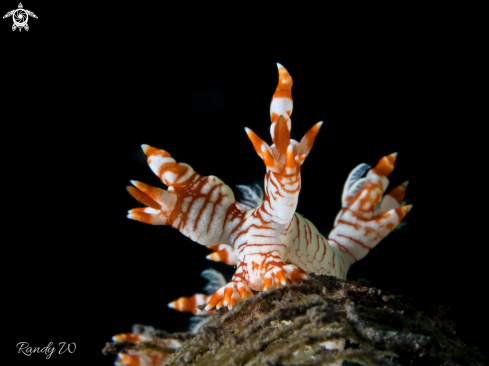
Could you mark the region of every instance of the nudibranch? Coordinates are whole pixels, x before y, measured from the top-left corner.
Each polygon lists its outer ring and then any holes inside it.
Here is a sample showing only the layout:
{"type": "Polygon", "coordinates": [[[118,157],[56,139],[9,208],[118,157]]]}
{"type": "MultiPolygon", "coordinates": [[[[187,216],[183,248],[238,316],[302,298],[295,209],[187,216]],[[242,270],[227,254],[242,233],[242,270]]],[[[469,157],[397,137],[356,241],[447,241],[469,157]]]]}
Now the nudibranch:
{"type": "Polygon", "coordinates": [[[388,175],[393,171],[397,153],[384,156],[373,169],[366,164],[357,165],[347,178],[341,199],[341,209],[327,238],[320,234],[314,224],[296,212],[301,182],[301,169],[312,147],[323,122],[316,123],[299,142],[290,138],[293,103],[291,93],[292,79],[288,71],[278,63],[279,81],[270,106],[271,124],[270,131],[273,143],[269,145],[250,129],[244,128],[255,150],[266,166],[264,197],[248,192],[249,202],[236,203],[232,189],[215,176],[202,177],[187,164],[176,162],[167,151],[142,144],[150,168],[169,189],[165,190],[136,181],[127,189],[132,196],[146,206],[129,210],[128,218],[153,225],[170,225],[194,241],[214,249],[209,259],[236,265],[236,271],[231,281],[210,295],[195,295],[191,298],[183,298],[170,304],[176,309],[195,311],[200,304],[206,304],[205,311],[225,306],[230,310],[235,303],[253,295],[253,291],[266,291],[302,280],[310,273],[335,276],[345,280],[350,265],[362,258],[400,223],[411,209],[412,205],[403,205],[407,182],[396,187],[383,197],[389,182],[388,175]]]}
{"type": "Polygon", "coordinates": [[[115,363],[115,366],[152,366],[161,365],[163,361],[171,355],[171,352],[164,352],[167,350],[171,351],[179,348],[182,344],[181,340],[173,339],[163,339],[155,340],[153,336],[155,329],[150,326],[146,326],[135,324],[132,329],[132,333],[124,333],[113,336],[112,339],[115,342],[120,342],[125,341],[133,343],[136,345],[143,345],[153,341],[156,347],[142,347],[139,349],[127,350],[118,353],[118,357],[115,363]]]}

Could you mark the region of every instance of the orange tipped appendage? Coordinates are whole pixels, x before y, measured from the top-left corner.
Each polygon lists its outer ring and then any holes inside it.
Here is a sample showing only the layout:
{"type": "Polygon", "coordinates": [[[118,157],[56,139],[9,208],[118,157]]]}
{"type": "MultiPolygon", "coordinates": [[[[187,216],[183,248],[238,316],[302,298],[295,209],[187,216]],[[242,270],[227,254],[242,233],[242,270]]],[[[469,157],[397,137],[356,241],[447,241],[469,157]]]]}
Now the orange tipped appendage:
{"type": "Polygon", "coordinates": [[[287,127],[286,120],[284,116],[280,115],[276,123],[274,128],[273,141],[275,146],[275,150],[279,153],[279,161],[284,159],[281,157],[285,157],[286,152],[287,148],[290,143],[290,131],[287,127]]]}
{"type": "Polygon", "coordinates": [[[147,156],[148,164],[153,171],[168,187],[167,191],[136,181],[130,181],[135,186],[128,188],[129,193],[139,201],[147,206],[130,210],[127,217],[141,222],[156,225],[171,225],[193,240],[205,245],[213,246],[218,244],[220,239],[226,242],[224,221],[229,213],[230,209],[239,211],[235,206],[234,196],[231,189],[215,176],[203,177],[196,173],[189,165],[182,163],[177,163],[168,152],[145,145],[141,146],[147,156]]]}
{"type": "Polygon", "coordinates": [[[256,152],[263,160],[262,151],[262,145],[266,146],[268,150],[270,148],[266,142],[265,142],[249,128],[245,127],[245,132],[246,130],[247,135],[251,141],[256,152]]]}
{"type": "Polygon", "coordinates": [[[118,353],[118,358],[115,363],[115,366],[159,366],[172,354],[163,352],[157,349],[142,349],[140,350],[128,350],[124,353],[118,353]]]}
{"type": "Polygon", "coordinates": [[[134,325],[132,333],[127,333],[119,334],[111,338],[116,342],[129,342],[138,345],[144,342],[151,342],[153,346],[147,347],[130,346],[126,344],[123,352],[118,352],[118,357],[115,363],[116,366],[158,366],[174,352],[166,352],[161,348],[157,347],[160,346],[173,350],[175,350],[181,346],[181,341],[169,338],[161,339],[155,339],[152,335],[154,328],[146,326],[134,325]]]}
{"type": "Polygon", "coordinates": [[[280,169],[279,166],[279,165],[274,158],[267,148],[266,145],[262,145],[261,147],[262,157],[265,164],[268,169],[280,169]]]}
{"type": "Polygon", "coordinates": [[[293,145],[289,144],[287,148],[286,155],[286,174],[289,175],[296,173],[298,166],[298,165],[295,158],[293,145]]]}
{"type": "Polygon", "coordinates": [[[217,262],[221,262],[226,264],[233,265],[237,264],[237,258],[235,253],[232,247],[228,245],[218,245],[214,247],[208,247],[209,249],[214,250],[214,252],[208,255],[206,258],[213,261],[217,262]]]}
{"type": "Polygon", "coordinates": [[[388,196],[392,197],[396,202],[400,204],[403,202],[406,192],[406,191],[409,181],[407,181],[394,188],[389,192],[388,196]]]}
{"type": "Polygon", "coordinates": [[[302,280],[306,279],[307,277],[306,273],[302,270],[294,265],[282,265],[280,266],[275,266],[265,273],[263,289],[264,291],[286,286],[289,282],[293,284],[297,283],[302,280]]]}
{"type": "Polygon", "coordinates": [[[322,121],[314,125],[304,136],[298,146],[297,151],[298,155],[303,155],[304,157],[303,162],[305,158],[308,155],[312,148],[314,144],[316,137],[320,130],[323,123],[322,121]]]}
{"type": "Polygon", "coordinates": [[[382,158],[375,167],[370,170],[365,178],[360,178],[369,167],[362,163],[352,171],[345,185],[343,195],[343,206],[337,217],[334,227],[327,239],[342,252],[351,263],[362,258],[400,223],[411,209],[413,205],[401,206],[406,191],[407,181],[395,188],[386,196],[382,196],[389,182],[387,177],[393,170],[398,153],[393,153],[382,158]]]}
{"type": "Polygon", "coordinates": [[[284,116],[289,132],[291,129],[291,122],[290,118],[293,108],[293,104],[291,92],[293,82],[292,78],[287,70],[281,64],[277,63],[278,70],[279,74],[279,80],[278,85],[272,98],[270,109],[270,114],[272,125],[277,122],[280,116],[284,116]]]}
{"type": "Polygon", "coordinates": [[[318,123],[309,130],[299,144],[297,141],[290,139],[291,121],[290,117],[292,112],[293,106],[291,91],[293,83],[292,78],[287,70],[282,65],[277,63],[279,74],[279,78],[278,85],[272,99],[270,110],[272,125],[271,123],[270,131],[274,145],[270,147],[252,131],[246,128],[248,136],[252,142],[256,152],[265,160],[265,154],[267,157],[266,165],[268,169],[278,173],[294,174],[296,170],[291,167],[294,165],[300,167],[309,153],[312,147],[317,134],[323,122],[318,123]],[[291,143],[292,144],[295,163],[289,162],[289,167],[286,167],[286,160],[287,148],[291,143]],[[272,165],[270,154],[275,161],[272,165]],[[266,148],[267,152],[262,151],[264,145],[266,148]]]}
{"type": "Polygon", "coordinates": [[[293,85],[293,81],[291,76],[284,66],[277,62],[277,66],[279,74],[279,80],[278,85],[272,98],[287,98],[292,99],[291,90],[293,85]]]}
{"type": "Polygon", "coordinates": [[[395,209],[402,205],[405,197],[406,191],[408,184],[408,180],[400,185],[392,189],[388,194],[384,196],[380,205],[378,215],[382,215],[392,209],[395,209]]]}
{"type": "Polygon", "coordinates": [[[393,153],[391,154],[386,156],[379,160],[379,161],[375,167],[371,170],[371,172],[381,176],[388,176],[394,169],[394,164],[397,158],[397,153],[393,153]]]}
{"type": "Polygon", "coordinates": [[[175,186],[175,187],[186,184],[191,177],[195,174],[194,170],[187,164],[178,163],[173,159],[169,153],[163,150],[154,148],[148,145],[142,145],[142,148],[147,157],[148,164],[153,172],[162,180],[162,182],[168,186],[175,186]]]}
{"type": "Polygon", "coordinates": [[[206,313],[197,308],[198,306],[207,304],[210,299],[211,299],[212,295],[195,294],[189,297],[182,297],[168,304],[168,307],[182,312],[190,312],[197,315],[201,315],[206,313]]]}
{"type": "Polygon", "coordinates": [[[233,279],[232,281],[220,289],[215,293],[207,304],[205,308],[206,312],[211,310],[215,307],[217,311],[223,306],[231,310],[235,302],[243,300],[252,296],[253,294],[249,287],[245,284],[237,281],[233,279]]]}
{"type": "Polygon", "coordinates": [[[120,342],[125,341],[137,344],[141,342],[149,341],[152,339],[151,338],[140,334],[134,333],[122,333],[116,335],[112,337],[112,340],[116,342],[120,342]]]}
{"type": "Polygon", "coordinates": [[[145,364],[145,360],[143,360],[139,354],[118,353],[118,358],[115,363],[115,366],[141,366],[145,364]]]}
{"type": "Polygon", "coordinates": [[[127,186],[126,188],[129,194],[134,198],[145,205],[152,208],[157,210],[161,210],[162,209],[161,205],[156,202],[143,192],[134,187],[130,186],[127,186]]]}

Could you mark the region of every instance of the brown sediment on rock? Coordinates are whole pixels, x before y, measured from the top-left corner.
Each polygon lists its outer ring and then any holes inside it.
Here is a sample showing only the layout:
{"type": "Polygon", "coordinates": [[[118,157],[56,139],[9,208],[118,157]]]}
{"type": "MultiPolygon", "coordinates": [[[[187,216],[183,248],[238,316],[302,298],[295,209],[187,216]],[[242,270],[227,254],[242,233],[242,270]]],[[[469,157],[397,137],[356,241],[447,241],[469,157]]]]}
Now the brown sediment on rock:
{"type": "Polygon", "coordinates": [[[191,338],[195,335],[188,332],[180,332],[170,333],[163,330],[155,330],[152,335],[155,340],[168,339],[180,340],[183,341],[191,338]]]}
{"type": "MultiPolygon", "coordinates": [[[[457,336],[446,308],[422,305],[404,297],[387,293],[372,287],[365,281],[344,281],[333,277],[310,275],[310,279],[298,285],[292,285],[269,292],[261,292],[246,301],[236,304],[231,312],[223,308],[193,336],[182,332],[177,336],[185,342],[162,364],[167,366],[188,365],[236,366],[275,365],[325,365],[345,361],[344,365],[485,365],[484,358],[475,348],[465,345],[457,336]],[[329,350],[324,347],[324,342],[346,342],[345,350],[329,350]]],[[[163,332],[164,337],[176,338],[172,334],[163,332]]],[[[117,343],[110,346],[117,350],[117,343]]]]}
{"type": "Polygon", "coordinates": [[[108,354],[116,355],[126,349],[129,349],[135,346],[135,344],[131,342],[125,341],[122,341],[118,342],[107,342],[105,347],[101,350],[104,355],[110,355],[108,354]]]}
{"type": "Polygon", "coordinates": [[[147,351],[153,351],[170,354],[175,352],[177,349],[162,346],[157,344],[153,342],[142,342],[137,344],[130,342],[124,341],[119,342],[108,342],[102,351],[103,354],[107,355],[109,354],[116,355],[121,352],[126,351],[130,352],[147,351]]]}

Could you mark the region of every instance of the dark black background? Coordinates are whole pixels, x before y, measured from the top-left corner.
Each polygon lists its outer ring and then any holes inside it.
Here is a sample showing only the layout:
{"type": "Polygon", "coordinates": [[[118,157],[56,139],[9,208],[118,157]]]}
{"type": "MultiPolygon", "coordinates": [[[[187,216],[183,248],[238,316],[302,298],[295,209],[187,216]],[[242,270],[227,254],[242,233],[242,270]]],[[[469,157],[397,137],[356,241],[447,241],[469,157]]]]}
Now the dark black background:
{"type": "MultiPolygon", "coordinates": [[[[0,24],[2,85],[1,114],[3,238],[3,296],[4,312],[3,354],[16,356],[17,364],[40,364],[44,355],[17,355],[16,343],[26,341],[35,347],[63,341],[77,343],[75,354],[54,355],[46,364],[112,364],[115,357],[102,355],[100,351],[113,334],[130,331],[133,323],[150,324],[169,331],[185,331],[189,316],[166,308],[169,301],[201,291],[206,281],[198,275],[212,264],[204,258],[209,251],[169,227],[154,227],[126,220],[126,211],[139,205],[124,191],[131,178],[159,186],[159,181],[148,168],[139,146],[143,143],[165,149],[178,161],[189,163],[200,175],[216,175],[234,189],[236,184],[262,183],[265,169],[244,132],[245,125],[269,142],[269,104],[278,79],[275,62],[283,63],[294,79],[294,104],[292,136],[298,141],[315,122],[325,121],[315,146],[302,169],[302,189],[297,211],[307,217],[326,235],[339,208],[342,186],[350,170],[359,163],[375,164],[381,157],[397,150],[399,155],[391,181],[393,186],[410,179],[407,198],[414,206],[403,229],[390,235],[369,255],[350,269],[349,279],[365,278],[378,288],[451,308],[462,339],[485,352],[486,342],[480,333],[487,328],[486,301],[486,200],[484,119],[475,113],[482,100],[478,93],[478,46],[472,42],[478,31],[477,24],[455,9],[400,8],[286,6],[282,4],[254,6],[182,1],[164,5],[148,2],[136,4],[105,3],[79,5],[30,1],[22,4],[40,17],[29,21],[30,31],[11,32],[12,19],[4,19],[0,24]]],[[[2,2],[2,14],[17,7],[17,3],[2,2]]]]}

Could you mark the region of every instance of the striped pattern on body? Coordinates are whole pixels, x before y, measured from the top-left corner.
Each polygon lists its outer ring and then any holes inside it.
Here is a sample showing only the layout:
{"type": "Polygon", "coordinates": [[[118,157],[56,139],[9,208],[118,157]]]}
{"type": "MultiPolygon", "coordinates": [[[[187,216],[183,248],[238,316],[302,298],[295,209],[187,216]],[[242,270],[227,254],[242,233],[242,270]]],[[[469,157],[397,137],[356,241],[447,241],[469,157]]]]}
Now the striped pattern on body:
{"type": "Polygon", "coordinates": [[[214,294],[208,295],[198,293],[188,297],[181,297],[174,301],[169,303],[168,306],[169,307],[182,312],[190,312],[196,315],[210,314],[211,313],[202,311],[197,307],[199,306],[207,304],[214,294]]]}
{"type": "MultiPolygon", "coordinates": [[[[197,305],[207,302],[206,311],[224,306],[231,309],[234,303],[252,295],[253,291],[262,291],[294,283],[306,277],[306,273],[327,274],[345,279],[349,267],[354,261],[361,258],[396,226],[410,210],[411,206],[401,206],[407,183],[396,187],[382,200],[395,159],[395,153],[385,157],[362,179],[362,175],[370,168],[364,163],[354,169],[347,180],[342,198],[342,206],[328,239],[321,235],[312,223],[295,212],[301,186],[300,173],[301,167],[311,150],[322,123],[315,124],[299,142],[290,138],[292,105],[291,91],[292,78],[285,68],[278,63],[279,84],[271,102],[271,132],[273,144],[269,145],[247,127],[246,131],[256,152],[263,160],[267,169],[265,180],[265,193],[261,206],[245,211],[248,205],[236,203],[230,188],[217,178],[200,176],[187,164],[177,163],[168,152],[143,145],[151,169],[168,187],[167,191],[132,180],[134,187],[128,187],[129,193],[148,207],[132,209],[127,217],[143,222],[158,225],[171,225],[193,240],[214,250],[207,258],[238,266],[231,282],[216,291],[210,299],[205,295],[179,299],[173,303],[175,309],[195,311],[197,305]]],[[[261,202],[261,198],[249,191],[250,202],[261,202]]]]}
{"type": "Polygon", "coordinates": [[[207,247],[213,251],[213,253],[209,254],[206,258],[213,261],[217,262],[221,262],[226,264],[233,265],[237,264],[237,258],[235,253],[232,247],[224,244],[222,244],[212,247],[207,247]]]}
{"type": "MultiPolygon", "coordinates": [[[[158,349],[154,348],[144,348],[137,350],[133,350],[129,349],[124,352],[119,352],[114,366],[158,366],[162,364],[164,360],[168,358],[173,353],[164,352],[160,349],[158,349]]],[[[181,346],[182,342],[178,340],[169,338],[154,340],[151,334],[155,329],[151,327],[138,325],[133,325],[133,333],[124,333],[113,336],[112,339],[115,342],[120,342],[125,341],[137,344],[144,342],[153,342],[159,346],[170,349],[176,349],[181,346]]]]}
{"type": "Polygon", "coordinates": [[[136,181],[130,181],[135,187],[127,187],[129,193],[139,201],[149,206],[130,210],[127,217],[139,221],[155,225],[170,225],[198,243],[209,246],[214,246],[220,243],[226,243],[226,230],[225,218],[229,215],[242,213],[234,205],[235,201],[233,191],[218,178],[213,176],[203,177],[196,173],[188,164],[178,163],[166,151],[143,145],[143,150],[147,156],[149,166],[156,175],[169,187],[167,191],[136,181]]]}
{"type": "Polygon", "coordinates": [[[346,275],[349,267],[349,263],[344,261],[344,257],[337,247],[331,244],[318,230],[312,222],[296,213],[288,233],[293,238],[287,254],[287,261],[294,264],[307,273],[313,273],[323,275],[331,275],[342,279],[346,279],[346,275]]]}
{"type": "Polygon", "coordinates": [[[345,184],[342,200],[342,207],[335,221],[335,225],[328,237],[329,242],[343,253],[345,260],[350,264],[362,258],[398,225],[411,209],[412,205],[402,206],[408,182],[402,184],[394,188],[386,196],[382,197],[389,183],[387,176],[393,171],[397,154],[393,153],[382,158],[374,168],[370,170],[365,178],[360,178],[368,167],[366,164],[361,164],[352,171],[345,184]]]}

